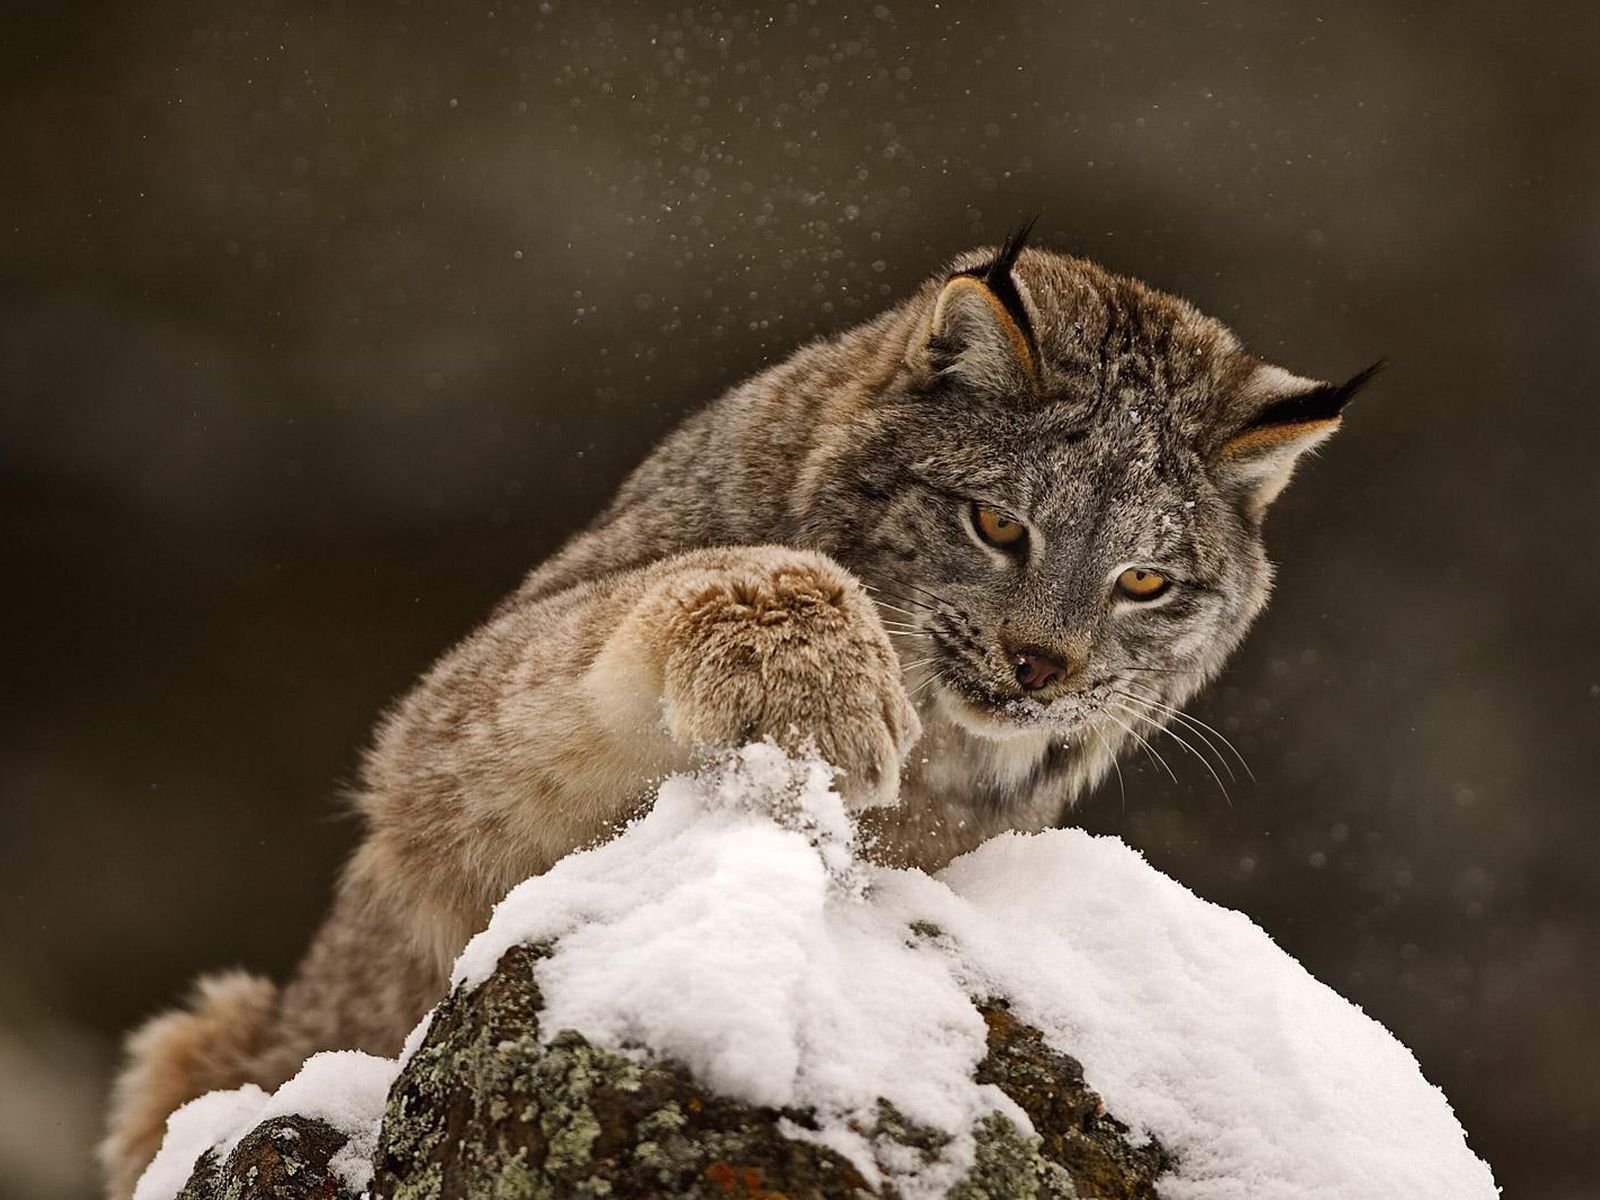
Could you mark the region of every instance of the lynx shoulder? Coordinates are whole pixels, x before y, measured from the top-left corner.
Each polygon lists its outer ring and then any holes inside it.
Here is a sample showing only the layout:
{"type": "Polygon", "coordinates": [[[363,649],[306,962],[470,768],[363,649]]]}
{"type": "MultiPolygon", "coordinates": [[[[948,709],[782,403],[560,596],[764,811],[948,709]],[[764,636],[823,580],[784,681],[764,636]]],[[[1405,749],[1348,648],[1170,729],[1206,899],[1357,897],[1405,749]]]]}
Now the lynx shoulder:
{"type": "Polygon", "coordinates": [[[389,1055],[443,990],[451,961],[509,887],[616,828],[643,804],[653,781],[716,748],[764,737],[815,744],[840,771],[840,785],[886,859],[932,869],[1000,830],[1044,828],[1101,777],[1127,742],[1166,722],[1217,672],[1267,601],[1271,575],[1262,540],[1262,519],[1304,453],[1330,436],[1370,370],[1341,385],[1301,377],[1253,356],[1226,327],[1181,300],[1082,260],[1025,247],[1022,238],[962,257],[899,305],[752,378],[692,417],[635,471],[606,510],[430,670],[378,730],[361,779],[364,838],[341,879],[331,913],[295,977],[283,988],[242,975],[203,981],[187,1008],[158,1018],[132,1036],[103,1153],[114,1196],[126,1196],[159,1144],[168,1112],[208,1088],[280,1084],[312,1051],[351,1047],[389,1055]]]}

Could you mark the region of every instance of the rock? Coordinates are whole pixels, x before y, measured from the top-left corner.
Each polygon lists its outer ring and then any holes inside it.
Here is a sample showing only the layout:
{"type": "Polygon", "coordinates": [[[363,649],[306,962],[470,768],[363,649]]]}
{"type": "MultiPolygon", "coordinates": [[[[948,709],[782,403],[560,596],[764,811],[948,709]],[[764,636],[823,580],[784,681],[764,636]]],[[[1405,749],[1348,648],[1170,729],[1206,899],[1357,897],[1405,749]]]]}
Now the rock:
{"type": "Polygon", "coordinates": [[[1153,1182],[1171,1164],[1158,1143],[1132,1144],[1126,1127],[1106,1112],[1099,1096],[1086,1085],[1081,1065],[1074,1058],[1048,1048],[1040,1032],[1016,1019],[1002,1001],[980,1005],[988,1027],[987,1056],[977,1067],[977,1081],[994,1084],[1024,1108],[1038,1136],[1037,1156],[1067,1173],[1080,1196],[1119,1200],[1152,1200],[1158,1195],[1153,1182]]]}
{"type": "MultiPolygon", "coordinates": [[[[392,1091],[376,1158],[374,1195],[390,1200],[492,1196],[649,1198],[682,1197],[694,1200],[895,1197],[892,1188],[875,1189],[845,1157],[815,1142],[784,1136],[779,1125],[813,1126],[808,1113],[758,1107],[707,1093],[678,1064],[602,1050],[569,1031],[541,1044],[539,1022],[541,999],[532,971],[544,947],[516,947],[505,954],[493,976],[475,992],[457,991],[438,1009],[427,1037],[392,1091]]],[[[1047,1047],[1039,1033],[1015,1019],[1001,1002],[981,1005],[989,1027],[989,1052],[977,1075],[1014,1098],[1034,1123],[1037,1135],[1024,1135],[1006,1118],[992,1115],[977,1132],[977,1163],[950,1195],[958,1200],[1025,1200],[1092,1196],[1114,1200],[1156,1197],[1154,1182],[1167,1163],[1158,1145],[1135,1146],[1086,1085],[1076,1061],[1047,1047]]],[[[915,1126],[884,1104],[867,1136],[893,1142],[930,1161],[947,1139],[940,1133],[915,1126]]]]}
{"type": "MultiPolygon", "coordinates": [[[[493,975],[477,990],[457,989],[435,1013],[428,1033],[392,1089],[375,1158],[371,1195],[386,1200],[452,1200],[483,1197],[726,1200],[896,1200],[892,1185],[875,1186],[843,1154],[793,1133],[817,1127],[810,1114],[751,1105],[707,1092],[677,1063],[598,1048],[570,1030],[541,1042],[541,999],[533,968],[548,946],[517,946],[505,953],[493,975]]],[[[988,1052],[975,1077],[1002,1090],[1026,1112],[1036,1132],[1026,1134],[1001,1114],[990,1115],[975,1132],[976,1163],[949,1193],[953,1200],[1152,1200],[1167,1158],[1156,1143],[1135,1145],[1086,1084],[1079,1063],[1046,1045],[1039,1032],[1018,1020],[1001,1000],[978,1004],[988,1026],[988,1052]]],[[[358,1200],[331,1163],[348,1139],[322,1121],[293,1116],[272,1118],[249,1133],[223,1162],[214,1150],[201,1159],[178,1200],[358,1200]]],[[[948,1136],[909,1121],[882,1103],[871,1126],[857,1131],[926,1163],[936,1162],[948,1136]]]]}
{"type": "Polygon", "coordinates": [[[297,1116],[284,1116],[267,1119],[245,1136],[223,1162],[213,1150],[202,1157],[177,1200],[358,1200],[357,1193],[350,1189],[330,1166],[331,1159],[346,1145],[347,1137],[320,1120],[297,1116]]]}

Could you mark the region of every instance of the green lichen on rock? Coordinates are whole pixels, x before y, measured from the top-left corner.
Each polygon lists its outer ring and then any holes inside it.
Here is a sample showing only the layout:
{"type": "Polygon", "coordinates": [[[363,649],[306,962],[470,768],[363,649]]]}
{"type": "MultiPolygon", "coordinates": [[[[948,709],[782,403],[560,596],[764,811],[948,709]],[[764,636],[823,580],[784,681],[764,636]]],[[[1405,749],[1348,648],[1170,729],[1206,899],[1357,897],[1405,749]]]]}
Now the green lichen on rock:
{"type": "MultiPolygon", "coordinates": [[[[874,1186],[842,1155],[813,1141],[783,1133],[817,1128],[811,1113],[750,1105],[707,1093],[679,1063],[599,1048],[570,1030],[544,1041],[536,968],[549,946],[513,947],[481,988],[454,992],[435,1014],[428,1035],[391,1090],[374,1167],[373,1195],[388,1200],[657,1200],[899,1200],[893,1185],[874,1186]]],[[[991,1114],[974,1129],[975,1164],[949,1194],[952,1200],[1155,1200],[1155,1179],[1171,1164],[1155,1142],[1136,1145],[1084,1082],[1080,1064],[1048,1046],[1039,1031],[1019,1021],[1001,1000],[981,1003],[989,1046],[975,1078],[1003,1090],[1028,1116],[1035,1130],[1027,1133],[1001,1114],[991,1114]]],[[[215,1152],[201,1158],[179,1200],[356,1200],[329,1164],[346,1139],[321,1121],[282,1116],[262,1123],[223,1162],[215,1152]]],[[[856,1131],[887,1157],[937,1164],[949,1148],[950,1135],[909,1120],[884,1101],[856,1131]]]]}
{"type": "Polygon", "coordinates": [[[1080,1196],[1069,1174],[1058,1164],[1044,1158],[1040,1152],[1042,1138],[1022,1132],[1012,1121],[1000,1114],[991,1114],[980,1123],[975,1135],[975,1162],[965,1178],[950,1193],[950,1200],[1076,1200],[1080,1196]]]}
{"type": "Polygon", "coordinates": [[[988,1053],[975,1072],[977,1081],[997,1085],[1025,1111],[1040,1139],[1038,1152],[1042,1159],[1063,1168],[1082,1195],[1108,1200],[1155,1200],[1155,1179],[1173,1164],[1164,1150],[1154,1139],[1138,1146],[1130,1140],[1127,1127],[1106,1112],[1099,1096],[1085,1084],[1081,1063],[1047,1045],[1040,1031],[1019,1021],[1003,1001],[988,1001],[979,1006],[988,1027],[988,1053]]]}
{"type": "MultiPolygon", "coordinates": [[[[812,1114],[746,1104],[707,1093],[679,1063],[599,1048],[570,1030],[544,1041],[540,1027],[542,1000],[534,972],[548,945],[513,947],[481,988],[455,991],[435,1014],[428,1035],[392,1089],[375,1160],[373,1194],[386,1200],[531,1200],[683,1198],[687,1200],[898,1200],[893,1185],[873,1186],[847,1158],[817,1142],[781,1132],[816,1128],[812,1114]]],[[[1155,1200],[1155,1179],[1171,1164],[1157,1143],[1134,1144],[1085,1083],[1080,1065],[1014,1016],[1003,1001],[981,1003],[989,1045],[975,1077],[1002,1090],[1028,1115],[1035,1132],[1024,1132],[1002,1114],[991,1114],[974,1129],[975,1163],[950,1193],[952,1200],[1155,1200]]],[[[179,1200],[356,1200],[329,1164],[347,1139],[324,1123],[299,1116],[264,1121],[222,1162],[214,1151],[200,1159],[179,1200]]],[[[950,1135],[909,1121],[890,1104],[884,1103],[855,1131],[887,1156],[936,1164],[949,1148],[950,1135]]]]}
{"type": "Polygon", "coordinates": [[[224,1162],[215,1151],[209,1151],[199,1161],[177,1200],[357,1200],[356,1195],[330,1166],[331,1159],[346,1145],[347,1137],[320,1120],[297,1116],[280,1116],[264,1121],[244,1137],[224,1162]]]}
{"type": "MultiPolygon", "coordinates": [[[[428,1036],[392,1090],[375,1165],[374,1195],[388,1200],[452,1200],[463,1197],[526,1200],[683,1198],[687,1200],[897,1200],[893,1186],[875,1187],[843,1156],[808,1139],[783,1136],[782,1123],[814,1129],[811,1114],[754,1106],[707,1093],[680,1064],[598,1048],[569,1030],[541,1039],[541,995],[533,972],[549,946],[513,947],[481,988],[454,993],[436,1013],[428,1036]]],[[[1149,1200],[1167,1160],[1157,1145],[1134,1146],[1085,1084],[1077,1062],[1047,1047],[1040,1033],[1016,1020],[1002,1003],[985,1003],[990,1045],[977,1079],[1000,1087],[1027,1113],[1037,1132],[1028,1135],[997,1113],[975,1129],[976,1164],[951,1193],[954,1200],[1069,1200],[1078,1196],[1118,1200],[1149,1200]]],[[[910,1148],[927,1164],[939,1159],[949,1136],[909,1121],[882,1103],[873,1123],[857,1131],[876,1145],[910,1148]]]]}
{"type": "Polygon", "coordinates": [[[679,1065],[604,1050],[567,1031],[542,1044],[538,1019],[541,999],[532,971],[549,949],[536,945],[509,950],[490,979],[474,992],[457,991],[437,1012],[428,1036],[392,1091],[376,1161],[375,1195],[400,1200],[434,1197],[559,1198],[587,1196],[723,1200],[727,1197],[873,1196],[850,1162],[816,1144],[784,1138],[777,1130],[781,1113],[706,1094],[679,1065]]]}

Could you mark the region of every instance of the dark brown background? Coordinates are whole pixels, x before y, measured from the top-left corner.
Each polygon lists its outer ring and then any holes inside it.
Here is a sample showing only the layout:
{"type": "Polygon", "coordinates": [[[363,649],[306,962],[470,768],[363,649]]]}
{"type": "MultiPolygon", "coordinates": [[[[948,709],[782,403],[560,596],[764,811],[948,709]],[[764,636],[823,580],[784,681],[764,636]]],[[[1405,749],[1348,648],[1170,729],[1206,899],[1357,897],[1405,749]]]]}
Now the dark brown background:
{"type": "Polygon", "coordinates": [[[87,1195],[86,1158],[116,1031],[168,1002],[197,969],[236,964],[282,973],[303,945],[354,832],[333,804],[378,709],[597,506],[678,415],[807,338],[869,314],[956,252],[1042,209],[1041,238],[1188,295],[1297,370],[1339,376],[1384,353],[1397,363],[1281,503],[1268,532],[1281,572],[1276,602],[1200,714],[1231,732],[1256,769],[1227,804],[1197,762],[1172,752],[1177,786],[1143,764],[1081,808],[1089,827],[1117,832],[1202,895],[1247,911],[1316,973],[1396,1031],[1444,1090],[1512,1196],[1594,1197],[1600,1089],[1596,775],[1600,775],[1595,352],[1600,231],[1600,92],[1587,7],[1375,0],[1316,7],[1122,2],[1049,9],[1014,4],[645,8],[599,3],[62,3],[6,20],[0,92],[0,513],[5,630],[0,758],[0,1192],[43,1198],[87,1195]]]}

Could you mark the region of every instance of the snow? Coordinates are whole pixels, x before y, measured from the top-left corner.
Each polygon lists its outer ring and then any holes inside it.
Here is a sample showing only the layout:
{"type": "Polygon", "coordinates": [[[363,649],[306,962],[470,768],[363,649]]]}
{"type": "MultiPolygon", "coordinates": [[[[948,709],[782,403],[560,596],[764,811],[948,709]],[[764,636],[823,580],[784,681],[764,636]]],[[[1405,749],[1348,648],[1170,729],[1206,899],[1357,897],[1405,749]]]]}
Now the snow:
{"type": "Polygon", "coordinates": [[[290,1114],[322,1120],[349,1138],[328,1164],[356,1194],[363,1194],[372,1180],[372,1161],[389,1089],[400,1068],[397,1061],[354,1051],[328,1051],[310,1056],[297,1074],[270,1095],[251,1083],[235,1090],[212,1092],[187,1103],[170,1115],[162,1148],[139,1180],[133,1200],[172,1200],[187,1182],[199,1157],[214,1148],[224,1161],[242,1139],[264,1120],[290,1114]]]}
{"type": "Polygon", "coordinates": [[[344,1147],[335,1154],[329,1165],[357,1195],[365,1191],[372,1179],[372,1165],[388,1093],[399,1071],[399,1061],[348,1050],[322,1052],[309,1057],[298,1073],[277,1090],[248,1125],[236,1131],[222,1153],[227,1154],[254,1125],[275,1116],[296,1115],[319,1119],[349,1137],[344,1147]]]}
{"type": "Polygon", "coordinates": [[[165,1136],[158,1152],[138,1181],[132,1200],[171,1200],[186,1184],[198,1159],[208,1151],[249,1130],[256,1123],[255,1116],[270,1097],[253,1084],[238,1089],[208,1093],[186,1103],[168,1117],[165,1136]]]}
{"type": "MultiPolygon", "coordinates": [[[[703,773],[667,780],[653,808],[611,843],[569,857],[513,890],[458,960],[453,982],[472,988],[484,980],[509,946],[554,939],[554,953],[538,963],[545,1037],[573,1028],[597,1044],[635,1055],[650,1051],[686,1063],[708,1087],[752,1103],[814,1109],[820,1129],[783,1132],[828,1144],[911,1198],[938,1196],[971,1165],[975,1123],[995,1110],[1027,1129],[1027,1118],[998,1090],[970,1079],[985,1050],[985,1025],[971,997],[1002,996],[1055,1047],[1076,1057],[1113,1114],[1174,1152],[1178,1166],[1160,1185],[1171,1200],[1322,1200],[1383,1194],[1447,1195],[1459,1200],[1499,1195],[1487,1167],[1472,1154],[1443,1094],[1426,1081],[1412,1055],[1381,1026],[1312,977],[1244,916],[1200,900],[1117,840],[1071,830],[997,837],[935,877],[865,864],[825,764],[790,760],[772,745],[752,745],[703,773]],[[880,1098],[953,1139],[931,1164],[864,1137],[880,1098]]],[[[239,1135],[273,1111],[315,1114],[353,1133],[350,1155],[367,1154],[397,1062],[325,1053],[269,1100],[254,1089],[202,1098],[173,1115],[163,1152],[142,1181],[137,1200],[172,1196],[179,1163],[239,1135]]]]}
{"type": "MultiPolygon", "coordinates": [[[[1242,914],[1201,901],[1116,839],[1060,830],[1030,837],[1003,835],[955,863],[940,877],[950,894],[935,916],[961,946],[973,969],[1012,1000],[1013,1011],[1076,1057],[1113,1114],[1161,1140],[1177,1156],[1179,1168],[1160,1188],[1172,1200],[1228,1200],[1257,1196],[1327,1198],[1395,1194],[1488,1197],[1499,1195],[1487,1167],[1473,1155],[1443,1093],[1426,1081],[1413,1055],[1379,1024],[1315,979],[1242,914]]],[[[917,903],[922,889],[889,888],[917,903]]]]}
{"type": "Polygon", "coordinates": [[[520,942],[559,938],[554,955],[538,965],[544,1034],[575,1028],[596,1044],[619,1049],[645,1046],[683,1062],[713,1090],[763,1105],[813,1107],[837,1148],[847,1148],[869,1178],[878,1172],[871,1145],[846,1127],[854,1115],[873,1113],[880,1095],[911,1119],[958,1135],[952,1154],[919,1174],[891,1172],[907,1193],[937,1195],[971,1166],[971,1123],[984,1112],[1000,1108],[1026,1128],[1026,1118],[1000,1091],[970,1082],[971,1067],[983,1056],[987,1028],[948,958],[909,942],[904,922],[863,898],[866,871],[853,856],[850,827],[823,763],[792,763],[772,745],[749,746],[708,778],[677,777],[663,784],[653,810],[610,846],[563,860],[549,873],[514,888],[457,963],[453,982],[474,986],[488,976],[507,947],[520,942]]]}

